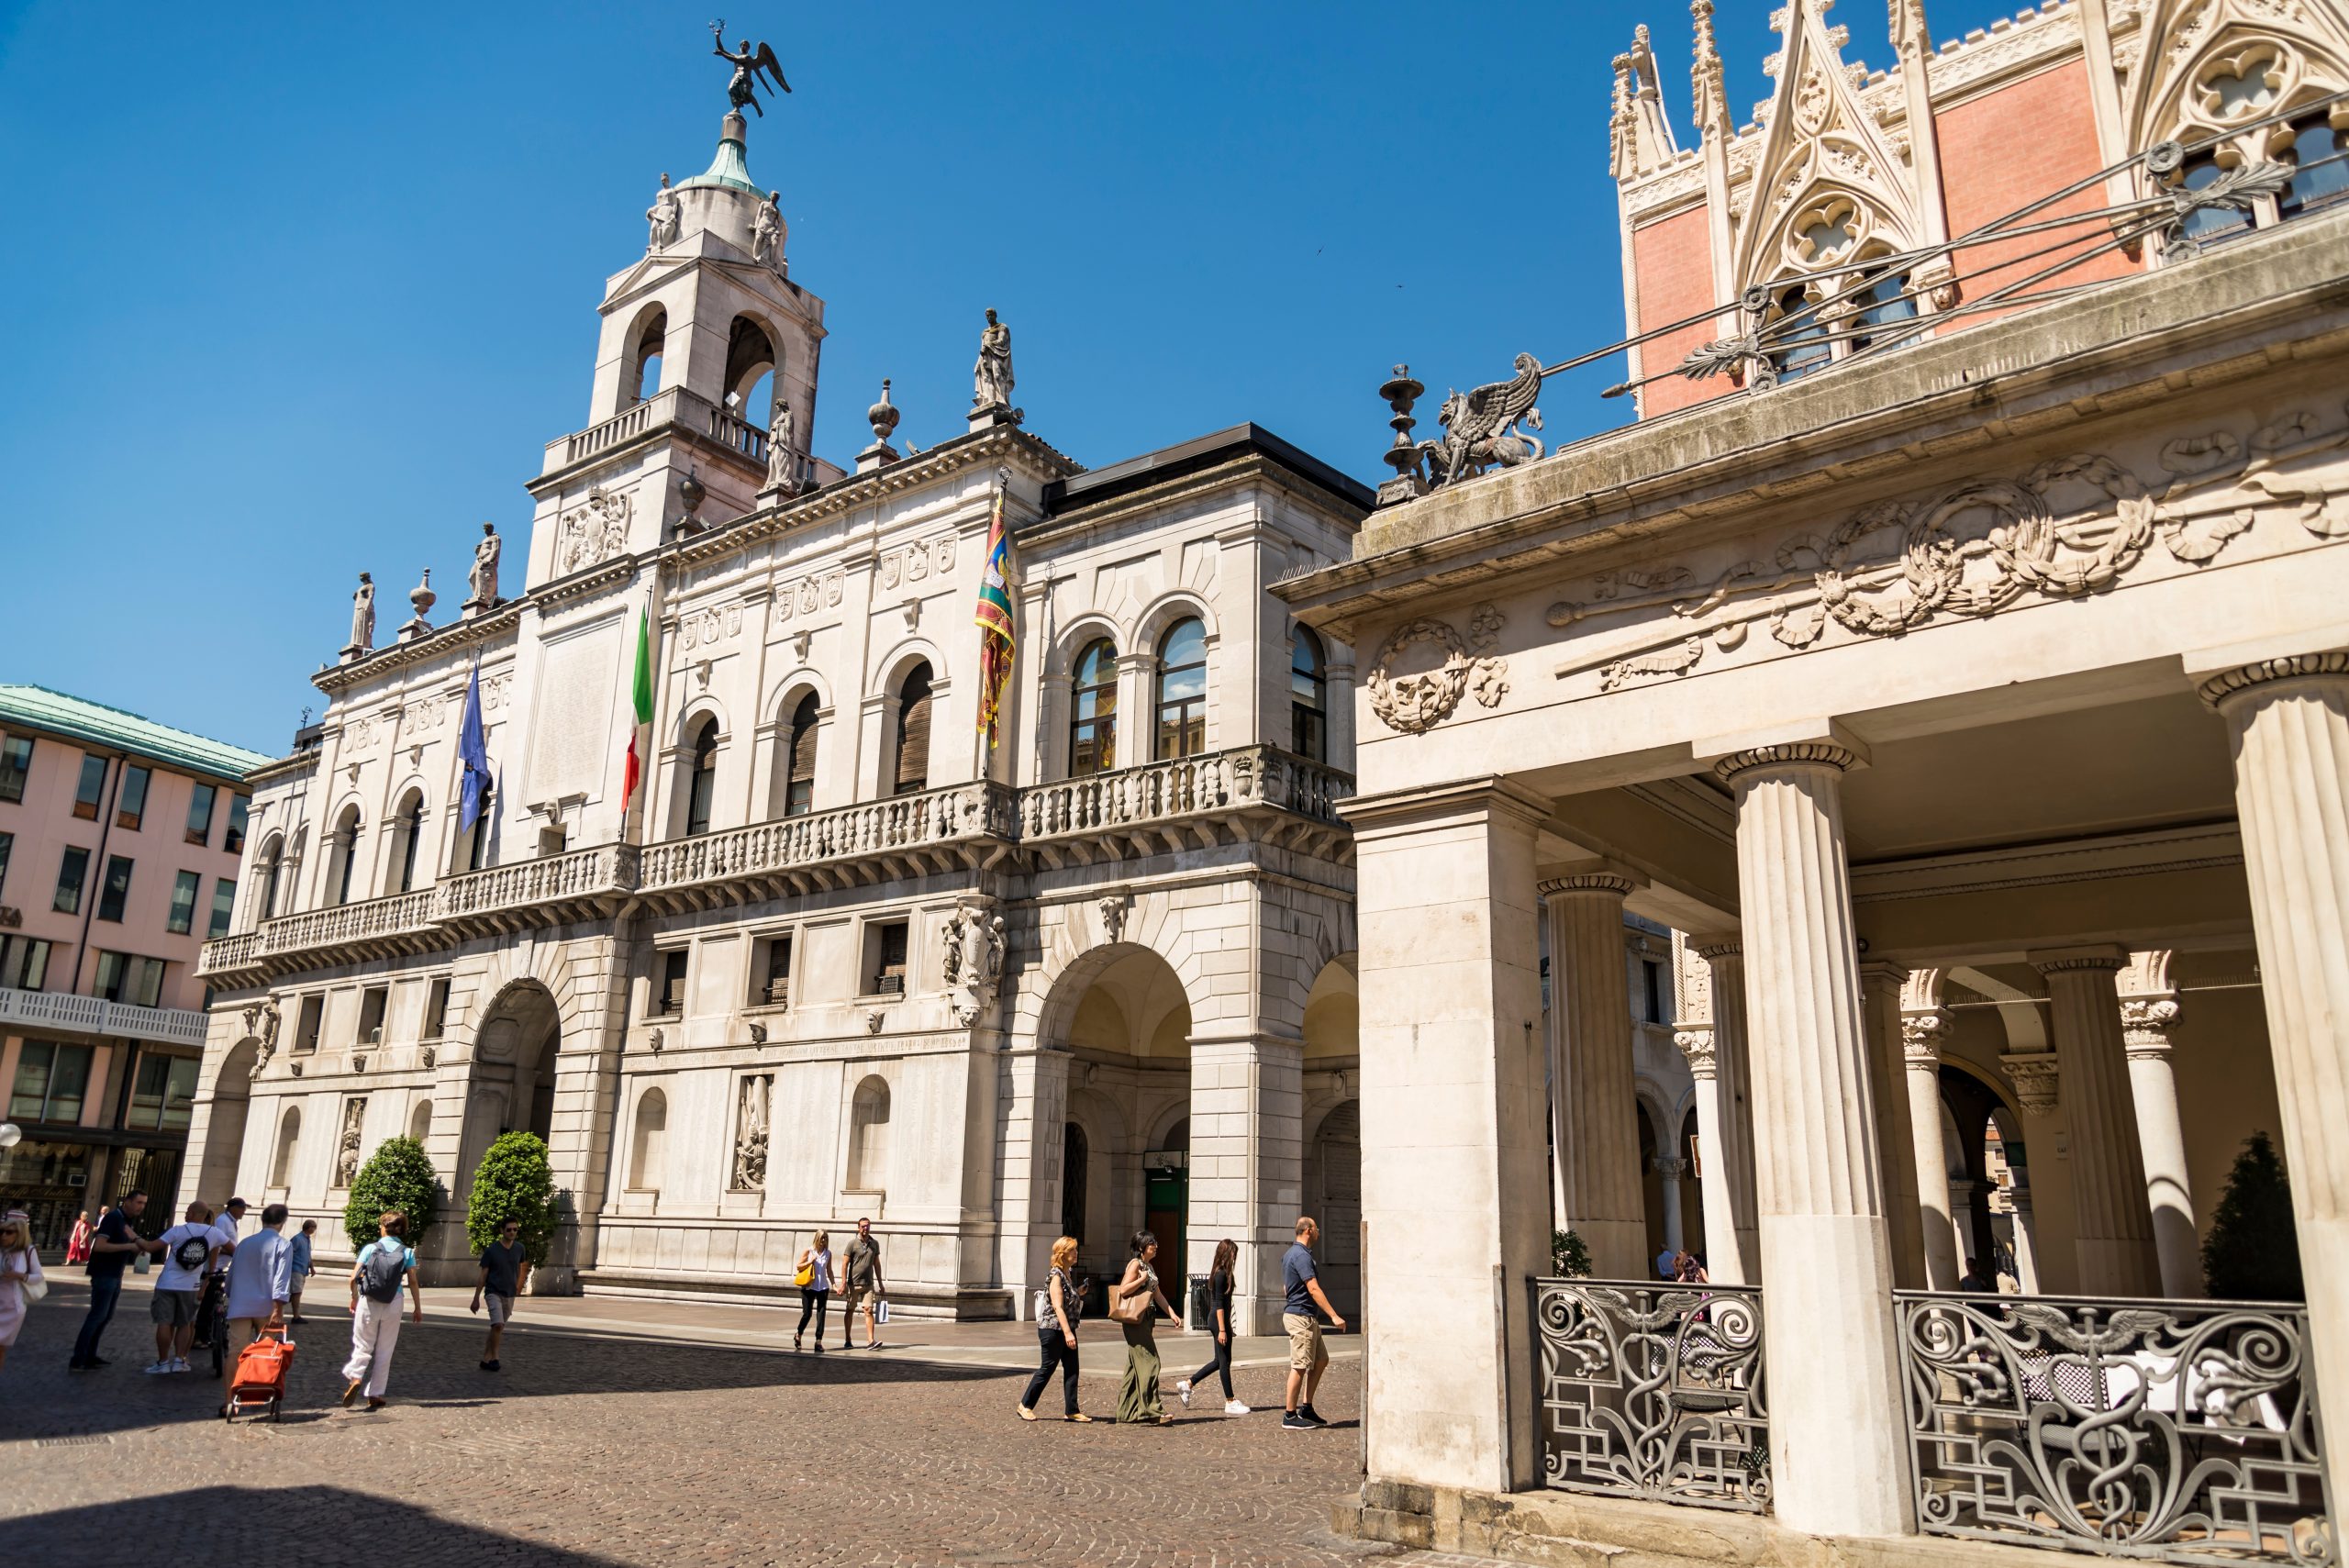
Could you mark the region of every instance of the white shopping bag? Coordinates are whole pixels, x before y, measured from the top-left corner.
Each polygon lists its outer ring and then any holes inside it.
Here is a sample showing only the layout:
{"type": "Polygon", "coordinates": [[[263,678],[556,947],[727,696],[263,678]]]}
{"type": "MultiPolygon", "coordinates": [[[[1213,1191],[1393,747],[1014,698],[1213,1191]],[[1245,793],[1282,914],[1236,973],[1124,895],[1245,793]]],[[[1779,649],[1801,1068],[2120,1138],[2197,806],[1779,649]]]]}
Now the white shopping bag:
{"type": "Polygon", "coordinates": [[[890,1320],[890,1310],[888,1299],[884,1296],[876,1301],[874,1311],[876,1324],[887,1324],[890,1320]]]}

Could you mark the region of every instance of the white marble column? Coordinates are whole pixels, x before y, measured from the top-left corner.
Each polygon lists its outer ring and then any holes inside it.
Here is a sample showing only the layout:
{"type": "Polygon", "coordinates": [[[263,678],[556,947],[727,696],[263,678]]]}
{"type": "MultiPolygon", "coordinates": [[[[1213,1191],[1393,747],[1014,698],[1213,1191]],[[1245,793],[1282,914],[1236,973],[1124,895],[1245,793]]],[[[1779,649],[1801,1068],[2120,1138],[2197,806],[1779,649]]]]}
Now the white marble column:
{"type": "Polygon", "coordinates": [[[1929,972],[1933,983],[1927,988],[1910,987],[1901,1018],[1901,1051],[1909,1116],[1909,1179],[1906,1186],[1917,1207],[1924,1288],[1940,1291],[1954,1290],[1961,1273],[1948,1198],[1948,1172],[1939,1084],[1940,1047],[1948,1029],[1948,1015],[1938,1005],[1938,972],[1929,972]]]}
{"type": "Polygon", "coordinates": [[[1710,1279],[1725,1284],[1760,1284],[1742,942],[1733,935],[1688,939],[1687,948],[1705,975],[1700,1007],[1692,1006],[1674,1039],[1690,1065],[1702,1150],[1699,1178],[1704,1199],[1706,1264],[1710,1279]]]}
{"type": "Polygon", "coordinates": [[[1563,1226],[1578,1233],[1589,1248],[1595,1273],[1601,1278],[1646,1279],[1654,1272],[1648,1252],[1637,1125],[1633,1040],[1624,950],[1623,903],[1633,885],[1628,878],[1607,873],[1586,873],[1540,883],[1549,933],[1552,964],[1553,1117],[1564,1207],[1563,1226]]]}
{"type": "MultiPolygon", "coordinates": [[[[2214,676],[2199,688],[2229,724],[2233,743],[2238,807],[2290,1184],[2302,1263],[2320,1407],[2339,1429],[2349,1407],[2349,654],[2333,652],[2263,662],[2214,676]]],[[[2349,1441],[2328,1433],[2327,1471],[2333,1498],[2349,1497],[2349,1441]]]]}
{"type": "Polygon", "coordinates": [[[1903,1157],[1911,1137],[1909,1090],[1903,1056],[1901,1000],[1909,972],[1898,963],[1873,962],[1861,965],[1863,1007],[1876,1098],[1876,1136],[1882,1157],[1895,1282],[1903,1288],[1922,1288],[1927,1282],[1913,1157],[1903,1157]]]}
{"type": "Polygon", "coordinates": [[[2169,983],[2169,951],[2154,951],[2133,953],[2118,984],[2132,1098],[2135,1111],[2163,1295],[2169,1298],[2197,1299],[2203,1295],[2199,1248],[2176,1085],[2171,1061],[2172,1033],[2181,1015],[2181,1006],[2169,983]]]}
{"type": "Polygon", "coordinates": [[[2115,976],[2127,961],[2126,951],[2115,947],[2089,947],[2029,954],[2049,984],[2051,1033],[2060,1067],[2076,1205],[2076,1250],[2081,1295],[2137,1297],[2158,1296],[2160,1285],[2137,1122],[2132,1101],[2115,976]]]}
{"type": "Polygon", "coordinates": [[[1366,1466],[1372,1478],[1499,1492],[1531,1487],[1541,1473],[1533,1395],[1537,1360],[1528,1279],[1549,1273],[1549,1214],[1534,860],[1536,829],[1550,816],[1550,801],[1499,778],[1355,799],[1341,808],[1354,826],[1361,964],[1361,1095],[1366,1324],[1366,1466]]]}
{"type": "Polygon", "coordinates": [[[1905,1409],[1891,1307],[1892,1271],[1839,795],[1844,772],[1859,760],[1842,745],[1809,741],[1735,753],[1719,765],[1735,792],[1740,896],[1744,943],[1765,1330],[1771,1396],[1770,1445],[1776,1519],[1789,1529],[1815,1534],[1891,1536],[1914,1532],[1905,1409]]]}

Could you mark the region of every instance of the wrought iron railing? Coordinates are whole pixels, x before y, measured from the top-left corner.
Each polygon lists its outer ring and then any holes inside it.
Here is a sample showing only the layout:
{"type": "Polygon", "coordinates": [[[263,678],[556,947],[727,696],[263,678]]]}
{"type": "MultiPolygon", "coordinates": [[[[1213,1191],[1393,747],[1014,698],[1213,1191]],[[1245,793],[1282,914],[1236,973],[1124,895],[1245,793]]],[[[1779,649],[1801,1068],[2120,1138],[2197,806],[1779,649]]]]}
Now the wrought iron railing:
{"type": "Polygon", "coordinates": [[[1534,1314],[1540,1357],[1537,1417],[1542,1447],[1544,1483],[1551,1487],[1730,1509],[1767,1511],[1770,1498],[1761,1291],[1755,1288],[1583,1279],[1535,1280],[1534,1314]]]}
{"type": "Polygon", "coordinates": [[[2308,1341],[2307,1312],[2299,1307],[2224,1302],[2127,1301],[1896,1292],[1920,1527],[1927,1532],[2193,1563],[2271,1560],[2314,1566],[2335,1562],[2308,1341]]]}

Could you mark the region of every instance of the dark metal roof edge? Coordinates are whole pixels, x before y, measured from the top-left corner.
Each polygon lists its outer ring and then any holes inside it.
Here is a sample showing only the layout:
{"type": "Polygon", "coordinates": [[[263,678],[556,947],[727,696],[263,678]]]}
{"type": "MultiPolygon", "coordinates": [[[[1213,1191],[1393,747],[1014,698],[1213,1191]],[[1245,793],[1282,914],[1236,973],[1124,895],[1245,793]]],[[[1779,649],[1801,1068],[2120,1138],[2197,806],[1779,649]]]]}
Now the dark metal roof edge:
{"type": "Polygon", "coordinates": [[[1276,462],[1367,515],[1375,498],[1373,489],[1251,421],[1245,422],[1045,485],[1042,508],[1048,517],[1080,506],[1093,504],[1143,486],[1206,469],[1243,451],[1254,451],[1276,462]]]}

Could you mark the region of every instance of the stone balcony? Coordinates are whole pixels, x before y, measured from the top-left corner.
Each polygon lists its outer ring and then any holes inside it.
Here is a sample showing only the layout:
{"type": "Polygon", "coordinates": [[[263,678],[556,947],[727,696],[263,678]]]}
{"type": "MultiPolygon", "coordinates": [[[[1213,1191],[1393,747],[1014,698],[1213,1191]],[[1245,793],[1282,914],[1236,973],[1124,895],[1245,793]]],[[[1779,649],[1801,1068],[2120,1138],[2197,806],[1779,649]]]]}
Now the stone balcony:
{"type": "Polygon", "coordinates": [[[717,444],[763,468],[768,452],[766,432],[680,386],[668,388],[587,428],[547,443],[541,474],[550,474],[604,454],[638,439],[663,430],[683,429],[717,444]]]}
{"type": "Polygon", "coordinates": [[[1284,844],[1314,843],[1340,856],[1349,834],[1334,807],[1353,792],[1352,776],[1273,747],[1241,748],[1019,789],[981,780],[639,847],[613,843],[454,876],[428,889],[286,916],[206,944],[197,973],[217,984],[253,984],[273,973],[427,951],[460,940],[609,915],[631,898],[664,913],[824,892],[841,887],[991,865],[1022,851],[1048,868],[1205,848],[1254,838],[1284,844]]]}
{"type": "Polygon", "coordinates": [[[204,1043],[209,1018],[206,1012],[129,1005],[82,995],[0,988],[0,1029],[124,1038],[199,1047],[204,1043]]]}

